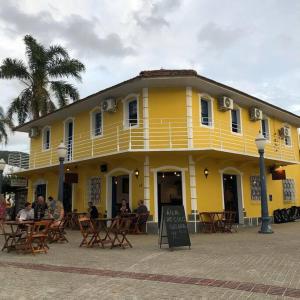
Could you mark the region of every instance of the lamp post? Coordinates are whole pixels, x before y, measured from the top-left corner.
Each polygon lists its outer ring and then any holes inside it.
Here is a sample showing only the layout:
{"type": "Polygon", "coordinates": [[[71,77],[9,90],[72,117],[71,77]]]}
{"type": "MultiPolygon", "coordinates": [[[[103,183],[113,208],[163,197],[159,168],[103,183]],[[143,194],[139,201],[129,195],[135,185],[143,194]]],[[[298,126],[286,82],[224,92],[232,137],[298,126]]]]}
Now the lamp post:
{"type": "Polygon", "coordinates": [[[67,149],[64,143],[62,142],[58,145],[57,152],[59,160],[59,185],[58,196],[58,200],[62,202],[60,203],[63,203],[63,198],[64,180],[64,161],[66,156],[67,150],[67,149]]]}
{"type": "Polygon", "coordinates": [[[6,163],[3,158],[1,159],[0,160],[0,195],[2,192],[2,187],[3,177],[3,173],[6,163]]]}
{"type": "Polygon", "coordinates": [[[265,137],[260,133],[259,133],[255,140],[256,145],[258,150],[259,156],[260,179],[261,193],[261,229],[258,233],[270,234],[268,233],[273,233],[270,223],[271,218],[270,220],[268,209],[267,191],[266,182],[265,166],[264,159],[264,151],[267,139],[266,141],[265,137]]]}

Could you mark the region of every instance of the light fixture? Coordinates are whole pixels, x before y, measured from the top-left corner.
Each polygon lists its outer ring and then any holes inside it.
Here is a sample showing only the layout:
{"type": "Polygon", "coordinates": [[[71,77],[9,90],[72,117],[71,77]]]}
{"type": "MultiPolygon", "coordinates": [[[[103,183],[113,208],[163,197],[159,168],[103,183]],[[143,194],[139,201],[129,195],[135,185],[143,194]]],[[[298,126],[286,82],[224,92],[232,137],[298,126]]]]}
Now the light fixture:
{"type": "Polygon", "coordinates": [[[57,152],[59,160],[60,159],[65,159],[67,153],[67,149],[64,143],[62,141],[57,148],[57,152]]]}
{"type": "Polygon", "coordinates": [[[261,133],[260,131],[255,140],[255,141],[258,151],[264,151],[266,143],[267,143],[267,140],[261,133]]]}
{"type": "Polygon", "coordinates": [[[204,170],[204,174],[206,178],[206,180],[209,174],[209,171],[206,167],[204,170]]]}
{"type": "Polygon", "coordinates": [[[230,177],[231,181],[233,178],[232,174],[230,177]]]}
{"type": "Polygon", "coordinates": [[[68,172],[71,170],[68,168],[65,170],[68,172]]]}
{"type": "Polygon", "coordinates": [[[136,178],[140,177],[139,176],[139,170],[137,168],[134,172],[136,178]]]}
{"type": "Polygon", "coordinates": [[[118,180],[117,177],[114,177],[114,184],[117,185],[118,184],[118,180]]]}
{"type": "Polygon", "coordinates": [[[175,171],[174,174],[175,175],[178,173],[175,171]]]}
{"type": "Polygon", "coordinates": [[[163,178],[165,178],[165,174],[163,172],[162,177],[163,178]]]}

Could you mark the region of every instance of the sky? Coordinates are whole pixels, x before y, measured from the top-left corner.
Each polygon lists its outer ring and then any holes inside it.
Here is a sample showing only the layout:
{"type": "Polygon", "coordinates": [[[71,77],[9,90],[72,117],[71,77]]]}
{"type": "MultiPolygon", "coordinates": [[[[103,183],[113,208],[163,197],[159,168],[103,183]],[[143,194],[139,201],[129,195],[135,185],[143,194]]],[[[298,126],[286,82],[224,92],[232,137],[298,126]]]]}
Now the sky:
{"type": "MultiPolygon", "coordinates": [[[[25,59],[23,36],[30,34],[45,45],[60,44],[66,47],[72,57],[78,59],[86,65],[86,71],[82,77],[82,82],[74,82],[79,90],[81,98],[137,75],[142,70],[161,69],[194,69],[200,74],[248,93],[300,115],[300,97],[298,89],[300,85],[300,0],[113,0],[62,0],[40,1],[32,0],[12,1],[0,1],[0,62],[7,57],[25,59]]],[[[23,88],[18,81],[0,79],[0,105],[6,110],[11,100],[17,96],[23,88]]],[[[10,134],[8,145],[0,145],[2,149],[28,151],[28,135],[23,133],[10,134]]]]}

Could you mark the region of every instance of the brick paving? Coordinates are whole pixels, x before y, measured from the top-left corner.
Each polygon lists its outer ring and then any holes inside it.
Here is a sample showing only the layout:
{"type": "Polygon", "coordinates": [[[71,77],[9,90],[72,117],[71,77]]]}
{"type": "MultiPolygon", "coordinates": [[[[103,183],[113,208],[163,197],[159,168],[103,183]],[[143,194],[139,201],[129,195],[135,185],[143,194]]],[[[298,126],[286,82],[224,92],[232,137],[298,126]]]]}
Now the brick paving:
{"type": "Polygon", "coordinates": [[[180,249],[173,251],[157,248],[157,236],[130,236],[134,249],[121,249],[79,248],[80,238],[80,233],[76,231],[68,231],[69,244],[52,244],[47,255],[41,254],[35,256],[4,252],[0,253],[0,299],[103,299],[283,299],[300,298],[300,222],[274,226],[275,234],[271,235],[263,235],[257,234],[257,228],[245,229],[240,229],[238,233],[230,234],[207,234],[191,235],[192,249],[180,249]]]}

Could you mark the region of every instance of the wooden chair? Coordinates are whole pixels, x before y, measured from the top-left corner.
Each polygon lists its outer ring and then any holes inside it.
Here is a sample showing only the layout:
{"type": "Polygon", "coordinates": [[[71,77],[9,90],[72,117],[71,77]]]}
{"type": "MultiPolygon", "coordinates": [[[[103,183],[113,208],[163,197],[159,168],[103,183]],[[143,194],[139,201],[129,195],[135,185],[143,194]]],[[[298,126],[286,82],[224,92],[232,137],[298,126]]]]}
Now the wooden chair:
{"type": "Polygon", "coordinates": [[[33,254],[42,252],[46,254],[49,248],[46,242],[46,240],[48,236],[48,231],[50,224],[53,221],[46,220],[42,220],[37,222],[36,222],[31,226],[30,231],[28,234],[27,240],[25,242],[26,247],[30,248],[33,254]]]}
{"type": "MultiPolygon", "coordinates": [[[[5,228],[5,224],[1,223],[0,224],[0,225],[3,237],[4,237],[4,244],[1,250],[2,251],[4,251],[6,248],[8,252],[12,249],[15,249],[16,244],[19,239],[21,238],[22,234],[18,227],[16,231],[13,231],[12,229],[9,231],[8,232],[8,228],[9,227],[5,228]]],[[[12,228],[14,227],[10,227],[12,228]]]]}
{"type": "Polygon", "coordinates": [[[127,235],[129,232],[130,227],[132,222],[132,218],[131,217],[121,218],[123,217],[118,217],[114,219],[113,220],[110,229],[109,233],[113,235],[111,248],[116,247],[122,247],[124,250],[128,245],[131,249],[133,247],[127,238],[127,235]]]}
{"type": "Polygon", "coordinates": [[[68,219],[66,218],[68,217],[64,217],[59,223],[58,225],[51,225],[49,228],[48,234],[48,238],[50,243],[57,242],[64,242],[64,241],[68,242],[66,235],[65,227],[68,219]]]}
{"type": "Polygon", "coordinates": [[[232,233],[234,223],[235,223],[236,212],[232,211],[226,211],[224,212],[223,225],[223,231],[226,232],[232,233]]]}
{"type": "Polygon", "coordinates": [[[139,213],[136,217],[132,218],[132,223],[130,229],[130,233],[135,234],[137,234],[146,233],[146,229],[145,226],[147,222],[149,216],[149,212],[146,213],[140,214],[139,213]]]}
{"type": "Polygon", "coordinates": [[[81,233],[83,238],[80,244],[80,248],[81,246],[94,247],[92,246],[97,245],[101,244],[102,248],[104,248],[104,245],[100,237],[99,232],[94,226],[90,218],[83,216],[78,218],[78,220],[81,233]]]}
{"type": "Polygon", "coordinates": [[[214,220],[212,220],[212,215],[210,213],[204,212],[200,212],[199,214],[199,218],[201,227],[201,231],[204,233],[210,233],[214,232],[214,220]]]}

